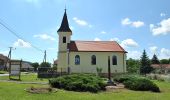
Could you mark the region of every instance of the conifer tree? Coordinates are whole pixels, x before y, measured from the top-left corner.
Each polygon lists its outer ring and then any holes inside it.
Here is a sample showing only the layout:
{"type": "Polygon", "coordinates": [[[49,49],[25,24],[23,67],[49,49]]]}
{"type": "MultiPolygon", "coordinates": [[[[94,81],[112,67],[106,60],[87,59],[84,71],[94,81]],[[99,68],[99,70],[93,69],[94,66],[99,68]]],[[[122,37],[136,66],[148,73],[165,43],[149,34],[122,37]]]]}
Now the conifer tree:
{"type": "Polygon", "coordinates": [[[153,64],[160,64],[160,62],[156,55],[154,54],[152,59],[151,62],[153,64]]]}
{"type": "Polygon", "coordinates": [[[142,74],[146,75],[146,74],[151,72],[153,69],[150,65],[150,61],[147,55],[145,50],[144,50],[140,60],[140,74],[142,74]]]}

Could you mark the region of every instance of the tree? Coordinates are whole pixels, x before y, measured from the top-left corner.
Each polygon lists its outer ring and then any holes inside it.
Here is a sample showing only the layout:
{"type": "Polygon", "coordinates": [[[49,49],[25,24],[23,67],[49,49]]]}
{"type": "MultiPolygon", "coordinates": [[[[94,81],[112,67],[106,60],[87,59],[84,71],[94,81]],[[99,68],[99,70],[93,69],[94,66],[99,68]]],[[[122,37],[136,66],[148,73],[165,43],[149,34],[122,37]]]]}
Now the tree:
{"type": "Polygon", "coordinates": [[[140,74],[144,74],[147,75],[145,74],[150,73],[153,69],[150,65],[150,61],[147,55],[145,50],[144,49],[142,56],[141,55],[140,66],[140,74]]]}
{"type": "Polygon", "coordinates": [[[159,61],[162,63],[160,64],[169,64],[169,62],[170,64],[169,59],[163,59],[159,61]]]}
{"type": "Polygon", "coordinates": [[[160,64],[160,62],[156,55],[154,53],[152,60],[151,58],[151,63],[154,64],[160,64]]]}
{"type": "Polygon", "coordinates": [[[37,62],[35,62],[31,64],[32,66],[33,68],[34,66],[34,71],[37,71],[38,66],[39,68],[39,63],[37,62]]]}
{"type": "Polygon", "coordinates": [[[50,68],[51,66],[52,65],[48,62],[42,62],[40,65],[40,67],[50,68]]]}
{"type": "Polygon", "coordinates": [[[138,73],[139,71],[139,60],[134,60],[136,59],[129,58],[127,61],[127,69],[128,73],[138,73]]]}

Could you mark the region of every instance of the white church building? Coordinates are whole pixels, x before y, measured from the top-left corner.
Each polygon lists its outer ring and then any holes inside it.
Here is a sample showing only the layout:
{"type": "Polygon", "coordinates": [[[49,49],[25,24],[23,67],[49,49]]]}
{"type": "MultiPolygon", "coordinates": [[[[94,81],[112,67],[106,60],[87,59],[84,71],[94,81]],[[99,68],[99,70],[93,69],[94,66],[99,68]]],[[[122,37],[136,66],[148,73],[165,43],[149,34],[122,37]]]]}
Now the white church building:
{"type": "Polygon", "coordinates": [[[125,73],[126,71],[126,54],[127,52],[115,41],[81,41],[71,40],[71,37],[73,34],[72,30],[69,27],[69,25],[67,17],[66,11],[65,9],[64,15],[62,20],[61,25],[57,32],[58,32],[59,38],[58,55],[57,68],[66,72],[75,73],[97,73],[96,68],[100,68],[102,69],[102,73],[108,73],[108,68],[110,65],[110,69],[111,73],[125,73]]]}

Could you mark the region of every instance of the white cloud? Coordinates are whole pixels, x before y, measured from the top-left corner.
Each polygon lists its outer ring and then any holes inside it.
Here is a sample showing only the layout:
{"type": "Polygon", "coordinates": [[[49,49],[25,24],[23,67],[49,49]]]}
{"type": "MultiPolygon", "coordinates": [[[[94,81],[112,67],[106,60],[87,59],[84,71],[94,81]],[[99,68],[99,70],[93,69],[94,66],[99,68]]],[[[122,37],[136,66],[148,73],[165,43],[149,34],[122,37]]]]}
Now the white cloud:
{"type": "Polygon", "coordinates": [[[158,25],[150,24],[150,29],[152,33],[154,36],[161,35],[165,35],[169,33],[170,33],[170,18],[162,20],[159,24],[158,22],[158,25]]]}
{"type": "Polygon", "coordinates": [[[34,35],[33,37],[39,38],[44,40],[48,40],[55,41],[55,37],[54,39],[53,37],[46,34],[40,34],[38,35],[34,35]]]}
{"type": "Polygon", "coordinates": [[[151,46],[153,47],[149,47],[150,52],[153,54],[157,54],[158,52],[158,47],[156,46],[151,46]]]}
{"type": "Polygon", "coordinates": [[[7,50],[3,51],[0,51],[0,54],[2,54],[6,56],[8,55],[9,51],[7,50]]]}
{"type": "Polygon", "coordinates": [[[23,41],[22,39],[19,39],[15,42],[14,42],[13,46],[16,47],[17,47],[30,48],[31,46],[32,45],[28,42],[23,41]]]}
{"type": "Polygon", "coordinates": [[[104,31],[99,32],[102,34],[106,34],[106,32],[104,31]]]}
{"type": "Polygon", "coordinates": [[[83,26],[87,26],[91,28],[92,28],[92,25],[87,22],[84,20],[79,19],[76,17],[73,18],[73,19],[78,25],[83,26]]]}
{"type": "Polygon", "coordinates": [[[126,18],[121,21],[122,25],[130,25],[131,23],[130,19],[128,18],[126,18]]]}
{"type": "Polygon", "coordinates": [[[142,54],[141,52],[137,51],[128,51],[127,56],[127,58],[140,59],[140,58],[142,54]]]}
{"type": "Polygon", "coordinates": [[[123,40],[120,45],[125,48],[132,47],[137,47],[138,45],[139,44],[132,39],[125,39],[127,40],[123,40]]]}
{"type": "Polygon", "coordinates": [[[143,26],[144,26],[144,22],[140,21],[134,21],[136,22],[132,22],[132,26],[137,28],[143,26]]]}
{"type": "Polygon", "coordinates": [[[119,38],[111,38],[110,41],[115,41],[119,43],[120,42],[119,38]]]}
{"type": "Polygon", "coordinates": [[[160,13],[161,18],[162,17],[166,16],[166,14],[164,13],[160,13]]]}
{"type": "Polygon", "coordinates": [[[162,48],[160,52],[161,59],[162,58],[166,59],[164,58],[170,58],[170,50],[165,48],[162,48]]]}
{"type": "Polygon", "coordinates": [[[101,41],[101,39],[96,37],[94,40],[95,41],[101,41]]]}
{"type": "Polygon", "coordinates": [[[128,26],[127,25],[137,28],[144,26],[144,22],[140,21],[132,21],[128,18],[126,18],[121,21],[122,25],[128,26]]]}

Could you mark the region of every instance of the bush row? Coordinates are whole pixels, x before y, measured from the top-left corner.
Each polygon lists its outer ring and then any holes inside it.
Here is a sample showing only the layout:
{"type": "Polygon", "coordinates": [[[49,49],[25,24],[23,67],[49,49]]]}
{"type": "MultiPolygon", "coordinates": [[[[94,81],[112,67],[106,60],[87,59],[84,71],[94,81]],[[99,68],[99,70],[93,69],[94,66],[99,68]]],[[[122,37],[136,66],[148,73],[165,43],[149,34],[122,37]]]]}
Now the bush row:
{"type": "Polygon", "coordinates": [[[114,81],[119,82],[124,84],[126,88],[133,90],[145,91],[160,92],[160,90],[158,86],[156,84],[149,80],[145,78],[138,77],[132,76],[125,76],[123,77],[115,78],[114,81]]]}
{"type": "Polygon", "coordinates": [[[106,83],[104,83],[104,81],[99,77],[93,75],[85,74],[72,74],[74,75],[69,75],[61,76],[57,78],[51,79],[49,80],[49,84],[53,87],[58,88],[62,88],[66,90],[77,91],[85,91],[94,92],[94,93],[99,91],[101,90],[105,90],[106,83]]]}

